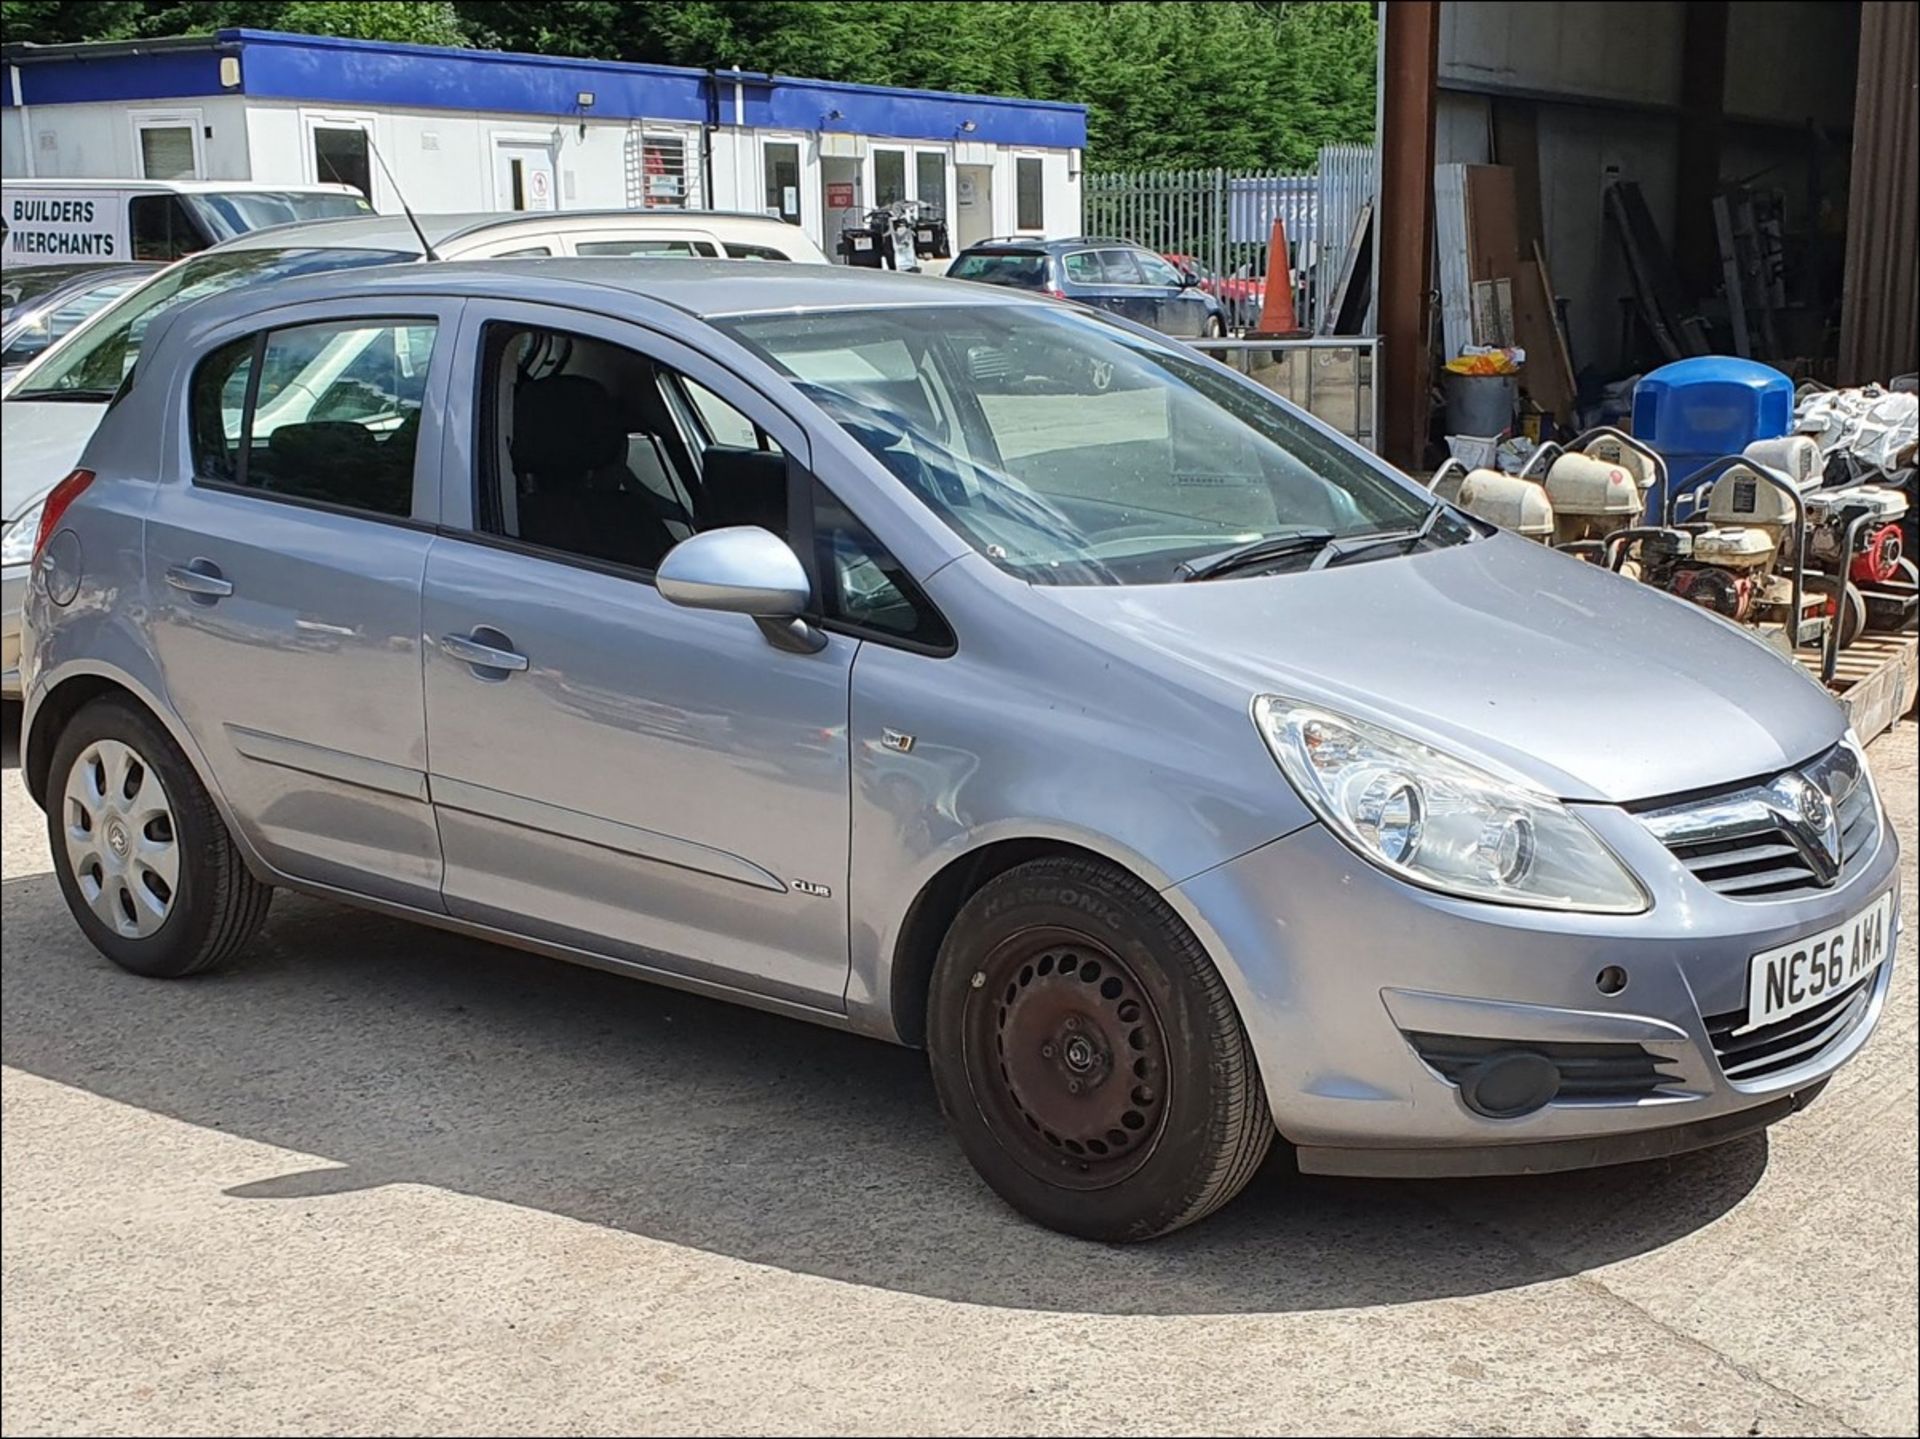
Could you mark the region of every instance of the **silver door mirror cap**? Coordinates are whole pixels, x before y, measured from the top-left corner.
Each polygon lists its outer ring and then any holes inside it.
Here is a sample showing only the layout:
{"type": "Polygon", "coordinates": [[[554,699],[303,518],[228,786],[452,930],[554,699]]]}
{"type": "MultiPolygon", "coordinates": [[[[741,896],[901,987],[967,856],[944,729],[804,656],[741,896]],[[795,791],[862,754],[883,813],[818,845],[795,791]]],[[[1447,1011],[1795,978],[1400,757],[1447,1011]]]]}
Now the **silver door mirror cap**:
{"type": "Polygon", "coordinates": [[[684,607],[743,614],[759,619],[794,620],[807,609],[812,590],[803,565],[785,541],[760,526],[737,526],[696,533],[672,547],[656,571],[656,585],[664,599],[684,607]]]}

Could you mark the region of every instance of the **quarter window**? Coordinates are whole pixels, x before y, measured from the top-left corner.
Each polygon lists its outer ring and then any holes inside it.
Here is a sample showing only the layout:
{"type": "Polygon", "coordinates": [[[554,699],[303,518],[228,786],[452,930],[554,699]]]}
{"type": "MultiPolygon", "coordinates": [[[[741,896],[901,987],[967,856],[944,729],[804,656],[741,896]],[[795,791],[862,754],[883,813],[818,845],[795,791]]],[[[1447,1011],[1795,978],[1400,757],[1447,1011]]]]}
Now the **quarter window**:
{"type": "Polygon", "coordinates": [[[436,332],[432,321],[406,320],[364,325],[323,324],[294,327],[234,342],[202,360],[191,383],[190,404],[195,476],[200,481],[397,517],[410,515],[419,419],[436,332]]]}

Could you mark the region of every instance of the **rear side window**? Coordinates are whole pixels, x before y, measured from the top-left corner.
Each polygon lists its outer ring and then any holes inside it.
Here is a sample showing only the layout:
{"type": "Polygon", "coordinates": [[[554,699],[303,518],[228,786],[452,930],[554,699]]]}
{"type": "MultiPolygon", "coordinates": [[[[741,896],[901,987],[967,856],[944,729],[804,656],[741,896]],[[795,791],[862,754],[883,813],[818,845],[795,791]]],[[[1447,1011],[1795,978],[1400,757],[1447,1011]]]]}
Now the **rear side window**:
{"type": "Polygon", "coordinates": [[[1124,285],[1141,285],[1144,281],[1133,255],[1127,251],[1115,249],[1100,251],[1100,262],[1106,283],[1124,285]]]}
{"type": "Polygon", "coordinates": [[[707,241],[679,238],[627,238],[612,240],[578,242],[575,247],[578,256],[599,256],[693,258],[719,258],[714,245],[707,241]]]}
{"type": "Polygon", "coordinates": [[[268,332],[231,343],[207,356],[195,371],[189,394],[190,424],[196,481],[393,517],[410,516],[420,413],[437,329],[432,321],[402,319],[371,323],[306,325],[268,332]]]}

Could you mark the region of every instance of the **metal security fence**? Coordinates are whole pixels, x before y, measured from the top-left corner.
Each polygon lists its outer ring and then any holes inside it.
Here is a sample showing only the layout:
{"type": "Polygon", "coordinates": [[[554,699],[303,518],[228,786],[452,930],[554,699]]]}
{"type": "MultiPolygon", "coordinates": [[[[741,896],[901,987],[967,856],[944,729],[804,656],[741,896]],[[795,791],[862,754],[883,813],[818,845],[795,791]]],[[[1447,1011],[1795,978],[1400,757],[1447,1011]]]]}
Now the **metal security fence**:
{"type": "Polygon", "coordinates": [[[1374,197],[1377,167],[1372,145],[1323,146],[1314,171],[1302,175],[1235,170],[1123,171],[1087,175],[1082,182],[1086,234],[1127,239],[1160,252],[1188,257],[1208,272],[1238,327],[1249,327],[1258,319],[1260,294],[1267,275],[1271,225],[1277,216],[1285,225],[1296,314],[1300,324],[1318,334],[1328,331],[1349,251],[1358,238],[1358,223],[1374,197]]]}

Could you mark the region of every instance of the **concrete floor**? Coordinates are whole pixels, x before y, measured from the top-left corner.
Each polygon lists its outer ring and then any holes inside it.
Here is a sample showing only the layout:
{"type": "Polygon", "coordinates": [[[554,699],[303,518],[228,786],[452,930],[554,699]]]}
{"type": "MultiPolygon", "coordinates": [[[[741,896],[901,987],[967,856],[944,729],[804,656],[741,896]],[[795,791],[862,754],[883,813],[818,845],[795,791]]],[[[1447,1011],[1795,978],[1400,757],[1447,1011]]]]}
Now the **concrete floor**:
{"type": "MultiPolygon", "coordinates": [[[[5,1433],[1135,1432],[1909,1434],[1916,1432],[1916,971],[1911,923],[1880,1033],[1812,1110],[1759,1137],[1671,1162],[1532,1180],[1404,1184],[1294,1180],[1274,1165],[1223,1215],[1158,1245],[1109,1251],[1023,1224],[985,1192],[941,1130],[921,1056],[297,898],[278,900],[256,963],[226,976],[162,985],[119,974],[84,943],[59,900],[38,814],[19,788],[9,710],[4,805],[4,1414],[5,1433]]],[[[1874,745],[1875,770],[1904,837],[1909,913],[1915,888],[1916,731],[1910,723],[1874,745]]]]}

